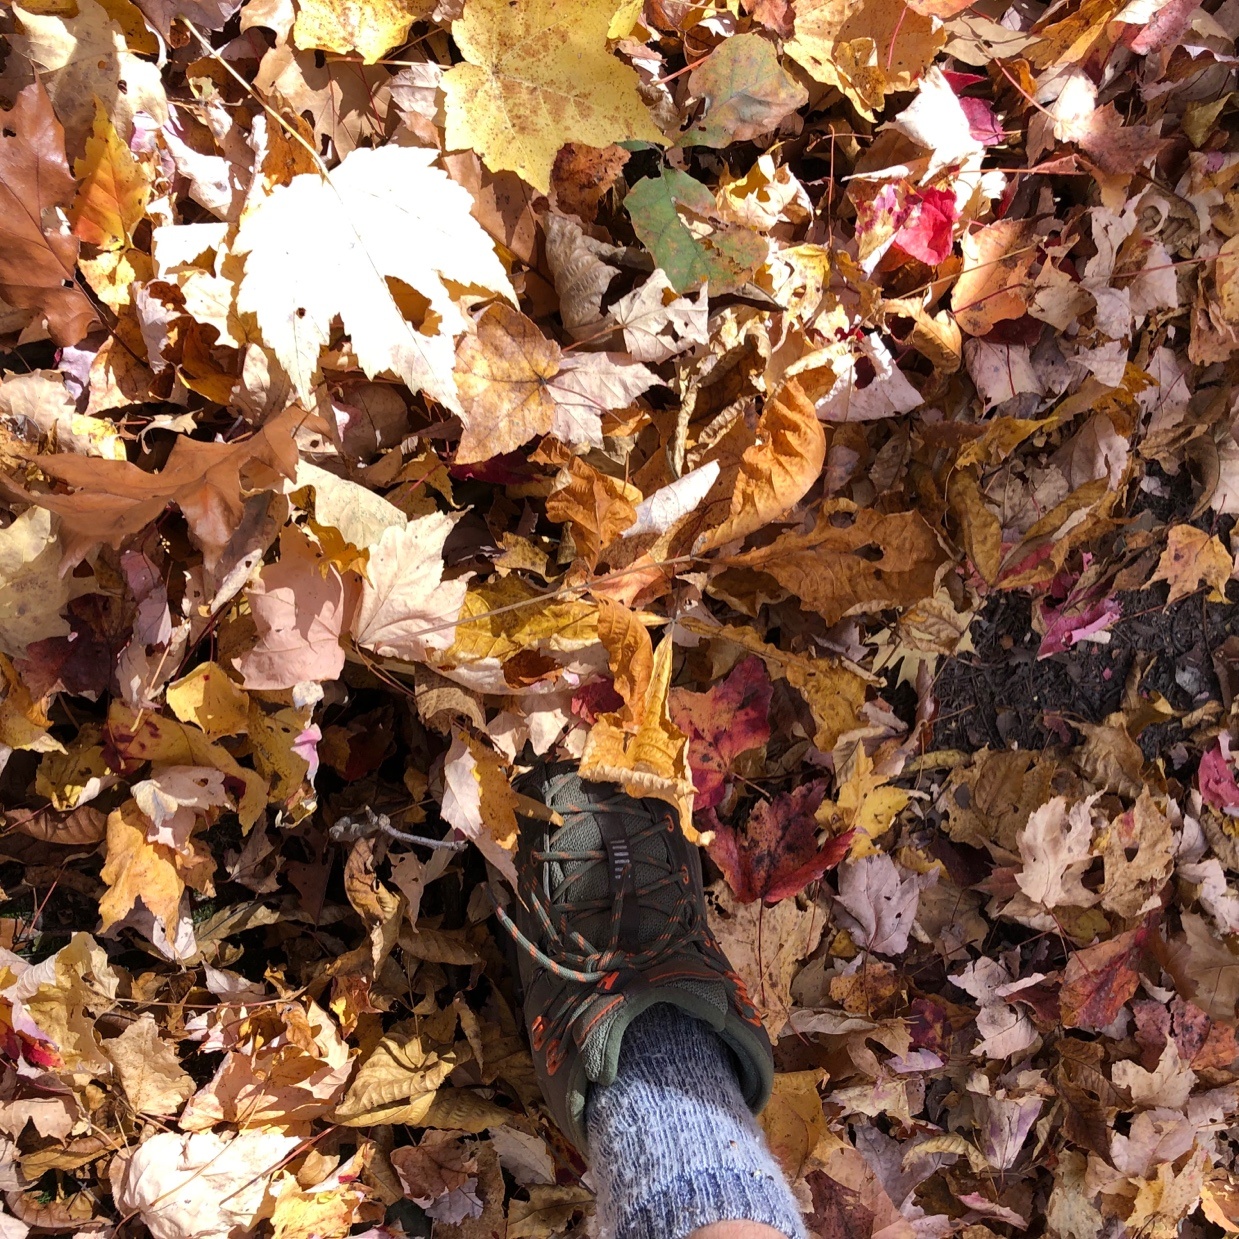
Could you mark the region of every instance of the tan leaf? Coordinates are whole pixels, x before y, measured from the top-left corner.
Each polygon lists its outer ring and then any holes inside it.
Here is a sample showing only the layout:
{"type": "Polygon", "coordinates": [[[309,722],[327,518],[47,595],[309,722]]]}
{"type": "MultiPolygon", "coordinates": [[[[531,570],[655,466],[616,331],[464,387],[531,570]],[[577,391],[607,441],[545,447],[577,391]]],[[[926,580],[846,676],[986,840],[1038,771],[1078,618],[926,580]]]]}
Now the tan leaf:
{"type": "Polygon", "coordinates": [[[884,515],[868,507],[852,512],[849,525],[837,526],[824,514],[810,534],[785,533],[763,548],[732,557],[730,563],[755,568],[771,576],[805,605],[817,611],[831,625],[847,614],[909,605],[933,594],[937,568],[947,559],[935,535],[918,512],[884,515]],[[865,558],[856,553],[867,548],[865,558]]]}
{"type": "Polygon", "coordinates": [[[454,626],[467,590],[466,580],[443,581],[443,546],[456,521],[446,514],[436,513],[411,520],[406,527],[389,527],[371,549],[367,573],[351,632],[359,644],[383,656],[412,661],[425,659],[429,651],[447,649],[454,640],[454,626]]]}
{"type": "Polygon", "coordinates": [[[820,475],[826,452],[825,432],[812,403],[795,380],[791,380],[766,403],[756,429],[756,442],[743,453],[727,519],[716,529],[698,539],[693,551],[698,554],[731,541],[742,539],[785,514],[800,501],[820,475]]]}
{"type": "Polygon", "coordinates": [[[1210,587],[1207,600],[1213,602],[1225,602],[1225,588],[1233,569],[1232,558],[1218,538],[1190,525],[1182,524],[1170,528],[1166,547],[1149,582],[1166,581],[1170,586],[1167,606],[1192,594],[1203,584],[1210,587]]]}
{"type": "Polygon", "coordinates": [[[420,1124],[426,1115],[437,1090],[456,1066],[456,1054],[449,1050],[441,1054],[416,1031],[414,1022],[406,1021],[393,1027],[382,1039],[357,1072],[342,1102],[334,1112],[333,1120],[347,1126],[363,1127],[383,1123],[420,1124]]]}
{"type": "Polygon", "coordinates": [[[516,845],[518,829],[516,815],[517,800],[498,757],[484,745],[465,733],[456,731],[445,762],[444,771],[445,790],[442,807],[443,818],[476,844],[483,854],[516,889],[516,873],[512,854],[516,845]]]}
{"type": "Polygon", "coordinates": [[[549,520],[569,524],[578,553],[591,565],[595,565],[601,552],[636,521],[636,505],[641,499],[640,492],[630,484],[602,473],[575,455],[563,461],[558,487],[545,502],[549,520]]]}
{"type": "Polygon", "coordinates": [[[163,1116],[173,1115],[195,1090],[194,1079],[183,1069],[172,1045],[161,1037],[155,1019],[149,1014],[143,1014],[119,1036],[103,1042],[102,1047],[115,1068],[126,1097],[136,1113],[163,1116]]]}
{"type": "Polygon", "coordinates": [[[606,650],[615,688],[625,703],[625,716],[635,723],[640,722],[653,672],[653,645],[647,629],[629,608],[607,600],[600,600],[598,628],[600,640],[606,650]]]}
{"type": "Polygon", "coordinates": [[[100,102],[96,99],[96,111],[92,135],[87,139],[84,156],[76,162],[74,171],[80,183],[70,211],[74,235],[85,242],[106,250],[118,250],[129,244],[136,226],[145,216],[150,177],[145,166],[132,153],[116,132],[100,102]]]}
{"type": "Polygon", "coordinates": [[[146,839],[151,824],[131,798],[109,815],[107,835],[107,858],[100,875],[109,888],[100,899],[99,909],[104,931],[129,914],[140,900],[151,914],[161,921],[170,940],[179,919],[181,898],[188,882],[203,890],[209,888],[216,862],[203,844],[190,841],[181,851],[146,839]]]}
{"type": "Polygon", "coordinates": [[[579,770],[584,778],[620,784],[631,797],[655,797],[674,805],[680,812],[682,825],[690,838],[697,838],[691,823],[692,780],[688,765],[688,742],[670,718],[668,703],[673,646],[670,636],[665,636],[654,653],[649,681],[633,731],[623,714],[601,714],[588,734],[579,770]]]}
{"type": "Polygon", "coordinates": [[[591,1210],[594,1198],[592,1192],[580,1185],[554,1186],[537,1185],[529,1188],[529,1201],[514,1198],[509,1202],[508,1213],[507,1239],[545,1239],[563,1233],[578,1213],[591,1210]]]}
{"type": "Polygon", "coordinates": [[[996,322],[1019,317],[1024,314],[1034,290],[1028,274],[1037,257],[1036,226],[1034,220],[999,220],[973,232],[965,232],[959,240],[965,263],[952,291],[951,307],[960,329],[974,336],[985,336],[996,322]]]}

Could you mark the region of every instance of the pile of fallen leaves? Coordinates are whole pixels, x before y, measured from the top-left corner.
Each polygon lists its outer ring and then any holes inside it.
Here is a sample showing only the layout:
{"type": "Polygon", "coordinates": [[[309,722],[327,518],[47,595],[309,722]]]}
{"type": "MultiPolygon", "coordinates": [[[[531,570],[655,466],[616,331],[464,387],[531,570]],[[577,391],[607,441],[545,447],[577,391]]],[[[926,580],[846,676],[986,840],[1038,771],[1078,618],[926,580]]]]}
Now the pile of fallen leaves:
{"type": "Polygon", "coordinates": [[[763,1124],[819,1239],[1148,1239],[1239,1233],[1239,783],[1239,619],[1230,528],[1239,509],[1239,147],[1234,0],[280,0],[11,0],[0,12],[0,503],[0,1233],[190,1237],[528,1239],[593,1230],[591,1183],[542,1105],[486,891],[509,877],[522,802],[510,780],[539,758],[575,757],[588,776],[673,803],[704,855],[712,922],[775,1040],[778,1078],[763,1124]]]}

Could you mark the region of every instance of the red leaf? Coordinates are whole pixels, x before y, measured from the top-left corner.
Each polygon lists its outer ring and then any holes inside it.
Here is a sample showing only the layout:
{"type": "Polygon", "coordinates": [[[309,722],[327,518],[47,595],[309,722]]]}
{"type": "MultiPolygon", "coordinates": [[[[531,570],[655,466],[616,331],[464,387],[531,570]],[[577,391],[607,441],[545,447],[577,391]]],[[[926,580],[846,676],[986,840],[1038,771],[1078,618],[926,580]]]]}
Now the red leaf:
{"type": "Polygon", "coordinates": [[[944,261],[953,248],[953,224],[958,215],[954,194],[932,188],[913,195],[909,200],[910,209],[905,221],[895,236],[895,243],[908,254],[930,265],[936,265],[944,261]]]}
{"type": "Polygon", "coordinates": [[[840,862],[849,850],[852,832],[832,838],[819,849],[815,813],[822,802],[826,788],[825,780],[816,780],[759,805],[750,816],[743,833],[721,824],[708,851],[741,902],[752,902],[760,898],[771,903],[792,896],[840,862]]]}
{"type": "Polygon", "coordinates": [[[696,791],[696,810],[714,808],[722,802],[725,790],[725,778],[734,759],[744,752],[764,744],[771,738],[768,714],[772,693],[772,686],[761,657],[751,656],[736,665],[726,679],[703,694],[675,688],[670,695],[670,710],[675,724],[689,739],[689,762],[696,791]]]}
{"type": "Polygon", "coordinates": [[[1138,991],[1139,975],[1134,965],[1141,955],[1151,929],[1147,923],[1138,928],[1072,954],[1067,964],[1059,997],[1063,1023],[1068,1027],[1077,1027],[1090,1031],[1097,1031],[1112,1024],[1125,1004],[1138,991]]]}
{"type": "Polygon", "coordinates": [[[1219,738],[1202,756],[1198,770],[1198,786],[1202,797],[1206,803],[1225,812],[1239,809],[1239,789],[1219,738]]]}

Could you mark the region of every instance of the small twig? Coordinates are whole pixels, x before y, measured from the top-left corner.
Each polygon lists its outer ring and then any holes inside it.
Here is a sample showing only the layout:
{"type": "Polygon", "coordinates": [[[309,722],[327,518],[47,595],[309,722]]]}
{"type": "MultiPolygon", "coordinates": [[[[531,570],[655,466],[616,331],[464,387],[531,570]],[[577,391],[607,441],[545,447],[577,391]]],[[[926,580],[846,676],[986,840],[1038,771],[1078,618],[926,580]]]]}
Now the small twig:
{"type": "Polygon", "coordinates": [[[366,806],[362,815],[342,817],[328,829],[330,838],[337,842],[353,842],[363,837],[378,833],[382,833],[395,840],[441,850],[460,851],[467,847],[468,840],[437,840],[407,833],[392,826],[389,817],[366,806]]]}

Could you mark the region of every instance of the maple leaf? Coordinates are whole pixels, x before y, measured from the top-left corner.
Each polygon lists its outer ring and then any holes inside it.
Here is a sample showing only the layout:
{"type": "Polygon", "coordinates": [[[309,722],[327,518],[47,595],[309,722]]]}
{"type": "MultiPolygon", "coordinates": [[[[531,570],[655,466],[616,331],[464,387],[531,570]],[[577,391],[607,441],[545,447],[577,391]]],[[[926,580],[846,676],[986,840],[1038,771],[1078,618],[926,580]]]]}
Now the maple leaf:
{"type": "Polygon", "coordinates": [[[320,351],[330,341],[332,318],[339,315],[362,369],[371,377],[390,370],[415,390],[423,390],[456,413],[461,411],[452,374],[455,339],[468,325],[453,288],[493,293],[514,301],[512,287],[488,237],[470,215],[470,195],[431,164],[436,152],[410,147],[354,150],[326,177],[310,172],[276,187],[250,207],[239,228],[233,249],[246,257],[245,272],[237,291],[237,308],[254,314],[266,340],[305,402],[311,402],[320,351]],[[409,322],[388,280],[402,281],[428,304],[421,323],[409,322]]]}
{"type": "Polygon", "coordinates": [[[784,533],[765,547],[729,558],[728,562],[758,569],[774,578],[804,604],[818,611],[829,624],[854,611],[902,605],[932,594],[933,577],[946,556],[928,525],[917,512],[882,515],[867,507],[852,512],[852,523],[838,526],[823,515],[811,533],[784,533]],[[863,558],[855,553],[867,547],[876,558],[863,558]]]}
{"type": "Polygon", "coordinates": [[[807,102],[808,92],[780,66],[774,44],[757,34],[740,34],[724,40],[689,76],[688,86],[692,96],[706,101],[705,115],[681,139],[681,143],[723,147],[734,141],[749,140],[771,131],[788,115],[807,102]]]}
{"type": "Polygon", "coordinates": [[[760,899],[773,903],[796,894],[840,862],[850,850],[852,832],[833,837],[819,849],[816,837],[818,827],[815,815],[824,798],[827,786],[824,780],[817,780],[760,803],[749,816],[742,834],[724,824],[716,828],[714,841],[708,850],[742,904],[760,899]]]}
{"type": "Polygon", "coordinates": [[[288,689],[301,682],[335,679],[344,667],[345,653],[339,641],[345,618],[345,587],[340,573],[308,539],[288,531],[281,540],[280,560],[264,567],[246,593],[257,629],[257,641],[234,665],[242,673],[245,689],[288,689]]]}
{"type": "Polygon", "coordinates": [[[455,457],[457,463],[469,463],[509,452],[536,436],[552,433],[564,443],[601,446],[601,413],[631,404],[636,397],[659,381],[649,369],[604,354],[586,353],[566,358],[556,343],[543,335],[528,318],[502,304],[490,307],[479,321],[476,335],[466,336],[457,350],[455,377],[463,410],[464,432],[455,457]]]}
{"type": "Polygon", "coordinates": [[[1035,225],[1031,220],[1000,220],[972,233],[964,233],[960,242],[965,263],[951,293],[951,307],[956,321],[962,330],[973,336],[984,336],[1000,321],[1019,317],[1025,312],[1032,290],[1029,272],[1037,257],[1035,225]]]}
{"type": "Polygon", "coordinates": [[[290,432],[305,415],[290,407],[249,438],[235,443],[205,443],[179,435],[160,473],[149,473],[126,461],[99,460],[65,454],[40,457],[39,466],[43,472],[76,488],[74,494],[29,494],[28,499],[59,514],[66,542],[66,556],[74,563],[90,548],[106,542],[118,548],[125,539],[159,517],[169,503],[176,503],[209,563],[214,563],[244,517],[243,489],[266,489],[295,474],[296,446],[290,432]]]}
{"type": "Polygon", "coordinates": [[[847,862],[839,871],[839,895],[835,902],[841,920],[860,946],[884,955],[899,955],[907,948],[909,935],[916,917],[922,887],[927,884],[924,876],[904,870],[883,852],[847,862]]]}
{"type": "Polygon", "coordinates": [[[158,128],[168,120],[168,103],[158,67],[141,57],[158,53],[158,42],[145,28],[137,12],[117,6],[117,15],[96,0],[81,0],[70,9],[51,11],[33,5],[28,9],[13,5],[22,33],[14,42],[20,53],[41,70],[40,78],[65,130],[69,152],[76,156],[84,148],[100,100],[123,142],[132,135],[136,115],[143,112],[158,128]]]}
{"type": "Polygon", "coordinates": [[[512,170],[541,193],[547,193],[556,153],[568,141],[601,148],[618,141],[665,142],[640,99],[636,72],[613,57],[606,48],[607,31],[616,6],[609,0],[515,0],[466,0],[463,15],[452,23],[452,35],[465,60],[444,74],[447,147],[476,150],[492,171],[512,170]]]}
{"type": "Polygon", "coordinates": [[[442,809],[445,819],[480,848],[483,854],[509,882],[513,890],[519,889],[513,855],[517,840],[516,797],[497,757],[481,743],[461,732],[455,732],[444,765],[445,792],[442,809]]]}
{"type": "Polygon", "coordinates": [[[170,709],[181,722],[192,723],[201,729],[210,740],[243,733],[248,729],[249,698],[229,676],[226,670],[214,662],[209,661],[199,664],[183,677],[168,686],[165,692],[165,699],[170,709]]]}
{"type": "Polygon", "coordinates": [[[403,43],[417,14],[413,5],[404,0],[307,0],[297,6],[296,19],[292,28],[292,41],[300,49],[316,49],[343,54],[358,52],[364,64],[374,64],[387,52],[403,43]]]}
{"type": "Polygon", "coordinates": [[[673,647],[670,637],[664,637],[655,651],[648,685],[639,709],[631,719],[615,712],[600,715],[586,738],[580,769],[583,778],[619,784],[628,794],[636,798],[651,797],[666,801],[679,809],[682,826],[691,839],[697,834],[691,825],[691,800],[693,789],[687,759],[687,740],[671,720],[668,703],[673,647]]]}
{"type": "Polygon", "coordinates": [[[195,1090],[192,1078],[182,1067],[172,1046],[160,1036],[158,1025],[150,1014],[144,1014],[116,1037],[103,1042],[101,1046],[116,1070],[129,1103],[137,1114],[163,1116],[174,1115],[195,1090]]]}
{"type": "Polygon", "coordinates": [[[694,804],[697,810],[713,809],[722,803],[726,790],[726,781],[731,765],[740,754],[764,745],[771,735],[768,715],[773,689],[760,658],[750,656],[740,661],[723,680],[701,694],[677,687],[671,691],[669,705],[673,722],[687,736],[689,743],[689,765],[696,792],[694,804]]]}
{"type": "Polygon", "coordinates": [[[371,551],[351,631],[358,644],[381,655],[410,661],[426,659],[431,651],[448,649],[454,642],[455,626],[467,591],[467,580],[443,581],[442,548],[455,523],[452,517],[435,513],[409,522],[405,527],[389,526],[371,551]]]}
{"type": "Polygon", "coordinates": [[[1149,582],[1166,581],[1170,586],[1167,606],[1192,594],[1203,584],[1210,587],[1207,599],[1213,602],[1225,601],[1225,589],[1233,570],[1233,559],[1219,539],[1191,525],[1182,524],[1171,527],[1165,549],[1149,582]]]}
{"type": "Polygon", "coordinates": [[[437,1091],[457,1064],[453,1051],[438,1052],[416,1028],[411,1020],[392,1026],[357,1071],[342,1102],[335,1108],[334,1120],[346,1126],[368,1127],[380,1122],[395,1122],[417,1125],[427,1116],[437,1091]]]}
{"type": "Polygon", "coordinates": [[[36,83],[22,90],[12,108],[4,113],[3,134],[0,138],[0,199],[8,236],[0,258],[0,291],[10,304],[45,314],[53,340],[63,346],[77,343],[97,318],[91,303],[73,283],[78,248],[77,239],[43,225],[43,212],[66,204],[75,187],[64,153],[64,134],[42,84],[36,83]]]}
{"type": "Polygon", "coordinates": [[[1059,998],[1063,1025],[1096,1031],[1112,1024],[1124,1006],[1137,990],[1140,978],[1136,967],[1144,952],[1150,929],[1145,925],[1071,954],[1068,961],[1059,998]]]}

